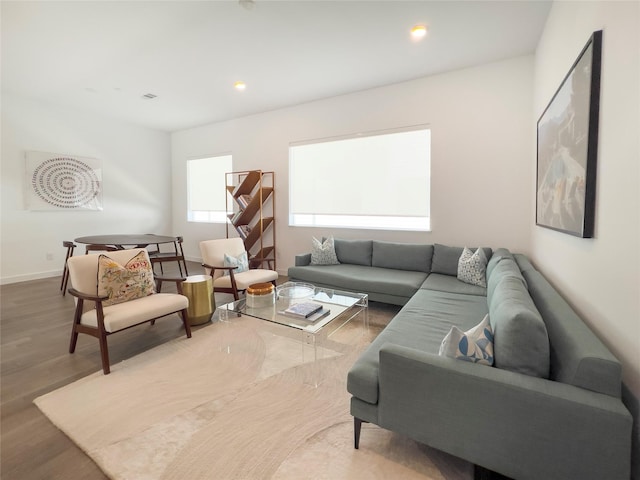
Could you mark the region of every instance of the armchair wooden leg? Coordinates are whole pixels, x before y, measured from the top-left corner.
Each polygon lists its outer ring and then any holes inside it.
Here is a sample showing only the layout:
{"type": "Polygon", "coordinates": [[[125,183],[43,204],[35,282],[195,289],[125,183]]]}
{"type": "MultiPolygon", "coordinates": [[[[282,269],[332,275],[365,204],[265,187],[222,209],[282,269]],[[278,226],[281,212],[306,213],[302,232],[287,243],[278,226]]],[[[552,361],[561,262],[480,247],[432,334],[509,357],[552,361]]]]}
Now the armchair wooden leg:
{"type": "Polygon", "coordinates": [[[70,342],[69,349],[69,353],[73,354],[75,351],[76,346],[78,337],[78,333],[75,328],[75,323],[72,327],[71,337],[70,342]]]}
{"type": "Polygon", "coordinates": [[[83,299],[79,299],[77,304],[73,322],[69,348],[69,353],[74,353],[76,347],[78,336],[78,332],[77,327],[80,323],[83,307],[83,299]]]}
{"type": "Polygon", "coordinates": [[[110,366],[108,349],[107,342],[107,338],[105,333],[101,333],[98,338],[99,339],[101,355],[102,361],[103,371],[105,375],[110,373],[110,366]]]}
{"type": "Polygon", "coordinates": [[[180,312],[185,330],[187,338],[191,338],[192,334],[191,335],[191,330],[187,315],[187,310],[185,309],[180,312]]]}

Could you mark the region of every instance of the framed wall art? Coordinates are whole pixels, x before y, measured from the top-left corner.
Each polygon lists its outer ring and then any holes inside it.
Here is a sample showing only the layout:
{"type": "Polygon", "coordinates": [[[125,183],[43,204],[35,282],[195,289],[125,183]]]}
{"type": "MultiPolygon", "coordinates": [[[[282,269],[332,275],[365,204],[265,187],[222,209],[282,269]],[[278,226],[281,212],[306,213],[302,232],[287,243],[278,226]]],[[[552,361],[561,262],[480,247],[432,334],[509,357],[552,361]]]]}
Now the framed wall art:
{"type": "Polygon", "coordinates": [[[584,238],[592,238],[594,229],[596,177],[602,40],[602,31],[596,31],[592,35],[537,122],[537,178],[536,201],[536,225],[584,238]]]}
{"type": "Polygon", "coordinates": [[[101,161],[96,159],[62,154],[32,151],[27,151],[25,155],[26,163],[26,175],[25,182],[27,209],[32,210],[102,210],[102,174],[101,161]]]}

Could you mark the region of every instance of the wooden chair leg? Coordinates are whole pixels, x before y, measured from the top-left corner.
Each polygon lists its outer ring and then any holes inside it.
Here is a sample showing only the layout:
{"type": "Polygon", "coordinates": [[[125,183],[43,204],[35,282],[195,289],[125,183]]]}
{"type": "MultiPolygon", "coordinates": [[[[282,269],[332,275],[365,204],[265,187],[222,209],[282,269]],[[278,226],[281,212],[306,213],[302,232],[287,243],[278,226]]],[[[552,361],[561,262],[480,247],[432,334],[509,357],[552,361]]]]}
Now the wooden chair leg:
{"type": "Polygon", "coordinates": [[[179,267],[180,277],[183,277],[182,266],[180,260],[178,260],[178,262],[177,262],[179,267]]]}
{"type": "Polygon", "coordinates": [[[67,289],[68,282],[69,276],[69,272],[67,268],[65,266],[65,269],[63,273],[62,286],[62,295],[65,296],[67,289]]]}
{"type": "Polygon", "coordinates": [[[68,260],[73,254],[75,248],[75,244],[68,242],[63,242],[63,246],[67,247],[67,249],[65,261],[62,276],[60,290],[62,291],[62,295],[65,296],[67,289],[67,287],[69,276],[68,260]]]}
{"type": "Polygon", "coordinates": [[[103,371],[105,375],[110,374],[110,366],[109,357],[106,334],[103,331],[98,338],[99,339],[101,355],[102,361],[103,371]]]}
{"type": "Polygon", "coordinates": [[[191,338],[192,334],[191,333],[191,328],[188,319],[187,312],[186,308],[180,312],[185,330],[187,338],[191,338]]]}
{"type": "Polygon", "coordinates": [[[62,275],[60,290],[63,291],[63,296],[65,292],[63,289],[65,283],[65,279],[67,275],[67,266],[65,261],[65,264],[62,275]]]}
{"type": "Polygon", "coordinates": [[[186,260],[185,261],[183,256],[183,261],[182,261],[184,268],[185,272],[185,276],[187,276],[188,278],[189,275],[187,267],[186,260]]]}
{"type": "Polygon", "coordinates": [[[79,299],[77,304],[73,322],[69,348],[69,353],[74,353],[75,351],[78,335],[77,327],[80,323],[82,313],[83,309],[83,299],[79,299]]]}
{"type": "Polygon", "coordinates": [[[76,346],[78,337],[78,333],[75,328],[75,323],[72,327],[71,339],[70,340],[69,353],[73,354],[75,351],[76,346]]]}

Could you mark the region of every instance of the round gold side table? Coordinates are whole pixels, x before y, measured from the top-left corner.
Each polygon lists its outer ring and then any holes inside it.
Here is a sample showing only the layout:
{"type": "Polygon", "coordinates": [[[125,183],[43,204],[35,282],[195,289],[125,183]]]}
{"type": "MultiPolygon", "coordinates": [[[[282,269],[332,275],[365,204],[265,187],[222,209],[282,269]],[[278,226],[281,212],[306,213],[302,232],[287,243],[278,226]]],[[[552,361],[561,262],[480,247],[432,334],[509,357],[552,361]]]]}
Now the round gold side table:
{"type": "Polygon", "coordinates": [[[215,299],[213,293],[213,281],[211,276],[207,275],[195,275],[188,276],[182,284],[182,292],[189,300],[189,306],[187,310],[187,318],[191,326],[203,324],[210,320],[215,309],[215,299]]]}

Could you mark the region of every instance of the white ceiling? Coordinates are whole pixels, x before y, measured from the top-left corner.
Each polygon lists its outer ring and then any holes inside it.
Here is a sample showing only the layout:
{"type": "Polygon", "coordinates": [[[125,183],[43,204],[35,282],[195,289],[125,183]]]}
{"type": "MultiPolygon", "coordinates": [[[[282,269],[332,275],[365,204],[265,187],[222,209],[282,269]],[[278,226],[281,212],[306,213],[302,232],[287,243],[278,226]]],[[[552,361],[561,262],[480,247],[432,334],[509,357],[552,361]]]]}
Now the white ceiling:
{"type": "Polygon", "coordinates": [[[533,53],[551,5],[546,1],[282,1],[256,0],[252,8],[245,8],[237,1],[128,1],[14,2],[1,0],[2,49],[2,90],[48,102],[87,110],[159,130],[174,131],[489,62],[533,53]],[[409,29],[420,22],[429,26],[429,34],[418,43],[410,38],[409,29]],[[244,80],[248,87],[243,93],[233,90],[234,81],[244,80]],[[141,97],[148,92],[158,96],[152,101],[141,97]]]}

